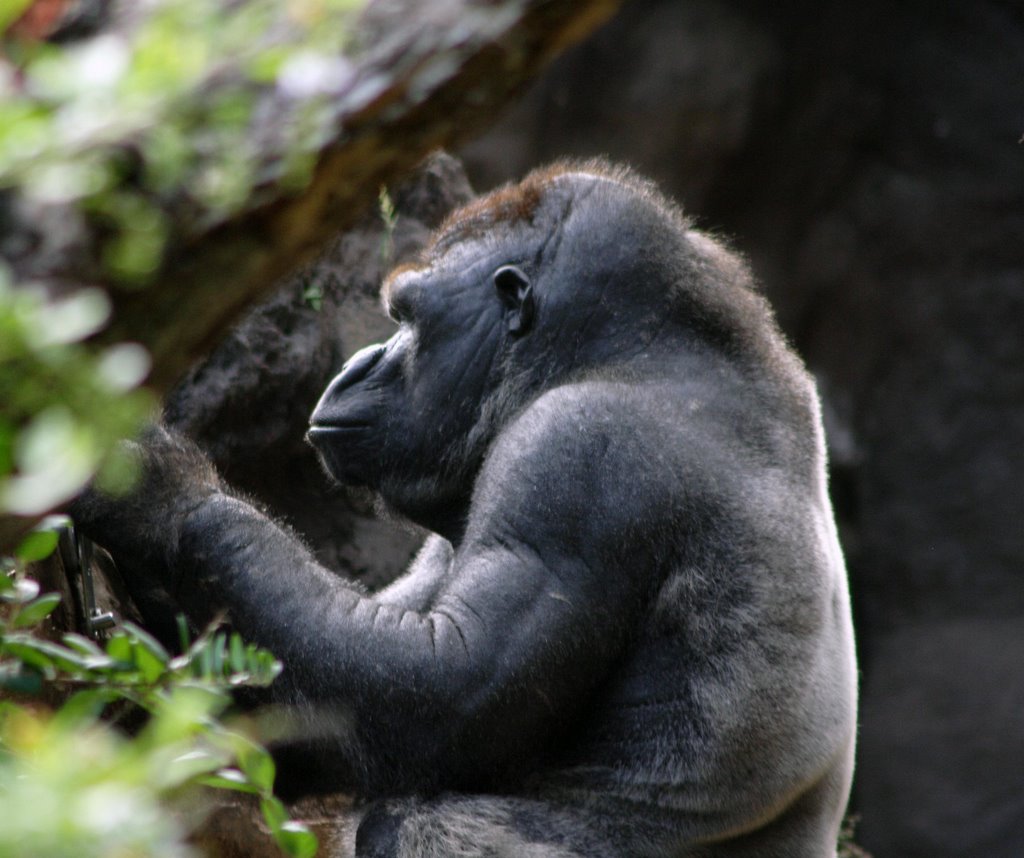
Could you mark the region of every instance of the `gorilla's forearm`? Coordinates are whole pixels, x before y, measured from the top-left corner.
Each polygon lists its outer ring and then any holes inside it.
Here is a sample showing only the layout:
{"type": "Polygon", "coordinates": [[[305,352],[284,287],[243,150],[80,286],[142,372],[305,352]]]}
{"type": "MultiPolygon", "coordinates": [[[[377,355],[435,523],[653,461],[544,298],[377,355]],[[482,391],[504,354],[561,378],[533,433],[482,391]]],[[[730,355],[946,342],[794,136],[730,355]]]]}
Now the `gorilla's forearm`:
{"type": "Polygon", "coordinates": [[[423,616],[392,606],[380,604],[364,596],[356,586],[323,568],[297,539],[244,501],[225,494],[215,494],[189,514],[183,522],[175,558],[180,582],[177,595],[190,616],[200,621],[227,607],[231,623],[242,635],[271,649],[290,666],[291,684],[299,684],[306,699],[347,697],[353,688],[366,688],[363,653],[374,652],[393,666],[405,661],[405,670],[424,674],[427,658],[441,646],[451,645],[449,636],[434,634],[423,616]],[[394,645],[396,631],[403,643],[394,645]]]}
{"type": "Polygon", "coordinates": [[[517,556],[489,557],[488,568],[461,570],[422,613],[363,594],[357,587],[321,567],[298,540],[244,501],[219,492],[191,512],[182,523],[175,559],[179,601],[194,620],[202,622],[224,608],[232,624],[244,637],[272,650],[286,666],[274,689],[279,700],[321,706],[342,706],[353,721],[358,744],[352,751],[370,766],[393,778],[397,767],[418,784],[459,781],[460,770],[478,772],[506,765],[510,757],[531,755],[551,728],[561,701],[582,695],[585,686],[602,674],[602,648],[567,647],[569,637],[579,637],[577,613],[588,608],[584,598],[575,599],[573,612],[545,592],[546,572],[517,556]],[[499,624],[480,580],[492,578],[495,565],[505,581],[499,624]],[[565,662],[575,652],[588,669],[566,672],[565,662]],[[408,743],[416,745],[414,772],[401,753],[408,743]]]}

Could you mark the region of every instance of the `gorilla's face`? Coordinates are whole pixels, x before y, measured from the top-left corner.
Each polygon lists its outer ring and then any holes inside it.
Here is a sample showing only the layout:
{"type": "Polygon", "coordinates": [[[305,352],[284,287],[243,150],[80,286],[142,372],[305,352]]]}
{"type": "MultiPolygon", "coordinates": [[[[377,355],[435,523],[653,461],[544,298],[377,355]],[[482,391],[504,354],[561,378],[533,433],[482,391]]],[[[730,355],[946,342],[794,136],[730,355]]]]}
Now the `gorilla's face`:
{"type": "MultiPolygon", "coordinates": [[[[312,415],[309,436],[331,474],[340,482],[375,489],[392,508],[443,535],[451,533],[468,509],[474,481],[491,441],[529,399],[573,373],[633,359],[664,326],[668,294],[661,284],[672,281],[676,274],[658,269],[653,260],[673,254],[635,253],[647,241],[678,241],[679,224],[666,221],[664,210],[607,175],[556,171],[492,193],[454,213],[427,250],[421,264],[399,268],[385,282],[382,293],[386,310],[401,326],[389,341],[357,352],[329,386],[312,415]],[[638,339],[637,330],[652,333],[638,339]]],[[[671,353],[678,351],[676,338],[667,337],[671,353]]]]}
{"type": "Polygon", "coordinates": [[[528,276],[504,255],[477,242],[456,244],[424,266],[399,269],[388,279],[382,291],[387,311],[400,328],[386,343],[369,346],[354,354],[327,389],[313,412],[308,437],[333,477],[344,484],[370,487],[379,492],[386,502],[415,521],[441,532],[455,525],[468,505],[473,480],[490,437],[483,407],[502,379],[502,350],[508,341],[518,339],[531,327],[533,302],[528,276]]]}

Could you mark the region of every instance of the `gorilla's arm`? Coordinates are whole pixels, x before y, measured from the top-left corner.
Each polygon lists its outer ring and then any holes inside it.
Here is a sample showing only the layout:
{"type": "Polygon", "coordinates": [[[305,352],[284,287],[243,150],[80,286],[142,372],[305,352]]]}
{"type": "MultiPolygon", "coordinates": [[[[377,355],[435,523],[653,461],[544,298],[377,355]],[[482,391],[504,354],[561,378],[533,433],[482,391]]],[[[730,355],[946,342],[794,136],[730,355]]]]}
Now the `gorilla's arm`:
{"type": "Polygon", "coordinates": [[[432,533],[426,540],[413,560],[406,574],[400,576],[383,589],[377,592],[376,597],[382,602],[420,611],[427,610],[433,603],[450,571],[453,559],[453,550],[451,544],[444,538],[432,533]]]}
{"type": "MultiPolygon", "coordinates": [[[[427,610],[418,611],[364,594],[319,565],[296,538],[222,485],[176,496],[171,522],[151,532],[145,562],[156,567],[191,617],[201,622],[223,607],[237,631],[275,652],[287,665],[278,690],[281,699],[342,708],[355,732],[348,743],[357,785],[370,792],[472,785],[528,760],[574,716],[622,648],[649,585],[620,569],[610,570],[608,518],[600,513],[602,490],[593,467],[599,452],[581,449],[599,438],[545,439],[534,422],[521,439],[513,431],[486,468],[463,545],[454,554],[448,574],[422,564],[411,574],[436,577],[437,592],[427,610]]],[[[82,523],[118,554],[117,517],[89,516],[86,508],[82,523]]],[[[159,464],[151,452],[148,485],[159,464]]]]}

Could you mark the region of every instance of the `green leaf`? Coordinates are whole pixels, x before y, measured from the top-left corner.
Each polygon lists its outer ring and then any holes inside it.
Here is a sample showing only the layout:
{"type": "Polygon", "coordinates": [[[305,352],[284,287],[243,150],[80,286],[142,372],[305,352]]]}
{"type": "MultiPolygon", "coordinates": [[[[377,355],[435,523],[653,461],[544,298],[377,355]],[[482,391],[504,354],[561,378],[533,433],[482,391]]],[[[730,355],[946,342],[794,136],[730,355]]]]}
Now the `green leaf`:
{"type": "Polygon", "coordinates": [[[318,849],[318,842],[316,837],[304,824],[294,821],[290,821],[283,824],[278,830],[274,831],[274,837],[279,846],[290,856],[294,858],[314,858],[318,849]]]}
{"type": "Polygon", "coordinates": [[[182,614],[176,614],[176,624],[179,637],[180,650],[183,654],[188,652],[190,645],[190,636],[187,618],[182,614]]]}
{"type": "MultiPolygon", "coordinates": [[[[170,657],[165,648],[147,632],[131,622],[123,622],[122,629],[127,633],[130,646],[127,660],[139,670],[143,680],[148,683],[156,683],[166,672],[170,657]]],[[[119,651],[125,648],[121,645],[119,651]]]]}
{"type": "Polygon", "coordinates": [[[263,686],[269,685],[281,672],[283,665],[269,651],[260,649],[255,644],[250,644],[245,647],[246,672],[248,676],[247,682],[252,685],[263,686]]]}
{"type": "MultiPolygon", "coordinates": [[[[203,734],[212,739],[213,734],[224,730],[214,719],[230,704],[230,698],[217,688],[191,683],[187,679],[176,684],[172,682],[166,690],[161,690],[151,695],[145,705],[152,712],[158,716],[151,721],[149,727],[158,741],[165,742],[203,734]]],[[[232,756],[225,751],[224,760],[225,765],[232,756]]]]}
{"type": "Polygon", "coordinates": [[[122,631],[118,631],[107,643],[106,650],[108,655],[115,660],[122,663],[125,667],[130,667],[134,664],[132,640],[122,631]]]}
{"type": "Polygon", "coordinates": [[[198,653],[199,657],[197,662],[198,668],[198,676],[204,678],[211,678],[213,671],[212,641],[207,641],[198,653]]]}
{"type": "Polygon", "coordinates": [[[48,616],[57,606],[62,599],[59,593],[48,593],[23,606],[14,619],[13,628],[25,628],[36,624],[48,616]]]}
{"type": "Polygon", "coordinates": [[[269,753],[263,748],[246,740],[244,749],[238,755],[238,764],[250,782],[262,792],[269,794],[272,790],[276,772],[274,761],[269,753]]]}
{"type": "MultiPolygon", "coordinates": [[[[75,495],[88,481],[101,459],[102,452],[94,429],[80,421],[69,403],[53,401],[39,410],[34,407],[26,425],[19,433],[15,452],[18,471],[7,479],[0,496],[0,504],[6,511],[21,515],[32,515],[44,512],[75,495]]],[[[46,384],[49,379],[36,381],[46,384]]]]}
{"type": "Polygon", "coordinates": [[[61,705],[54,718],[53,723],[55,729],[80,729],[82,725],[93,722],[101,715],[103,710],[107,705],[119,696],[116,690],[105,688],[97,688],[77,692],[61,705]]]}
{"type": "Polygon", "coordinates": [[[50,641],[37,639],[25,634],[7,635],[1,646],[0,651],[10,654],[26,663],[44,670],[55,668],[72,673],[87,672],[89,668],[84,659],[75,652],[50,641]]]}
{"type": "Polygon", "coordinates": [[[36,598],[39,594],[39,584],[30,578],[16,578],[10,579],[12,586],[4,590],[0,590],[0,601],[11,602],[18,604],[24,604],[29,602],[36,598]]]}
{"type": "Polygon", "coordinates": [[[230,638],[230,652],[229,659],[232,672],[237,674],[245,672],[246,666],[245,651],[244,644],[241,637],[238,633],[233,633],[230,638]]]}
{"type": "Polygon", "coordinates": [[[85,656],[92,656],[98,658],[103,658],[109,660],[109,656],[92,640],[82,635],[72,632],[64,635],[62,640],[65,645],[85,656]]]}
{"type": "Polygon", "coordinates": [[[160,774],[160,784],[165,788],[174,787],[220,769],[226,763],[223,755],[215,754],[205,748],[194,748],[172,759],[167,767],[160,774]]]}
{"type": "Polygon", "coordinates": [[[216,677],[221,677],[224,672],[225,657],[227,645],[226,644],[226,638],[223,633],[219,633],[213,639],[211,648],[212,652],[211,659],[211,674],[216,677]]]}
{"type": "Polygon", "coordinates": [[[133,645],[133,661],[140,673],[144,682],[152,684],[157,682],[164,674],[166,665],[154,656],[152,652],[138,642],[133,645]]]}
{"type": "Polygon", "coordinates": [[[253,794],[257,794],[261,791],[249,782],[244,774],[236,768],[222,768],[212,775],[203,778],[199,781],[204,785],[220,789],[225,789],[253,794]]]}
{"type": "Polygon", "coordinates": [[[323,288],[321,284],[317,282],[312,282],[304,286],[302,294],[302,300],[312,309],[317,312],[321,311],[324,297],[323,288]]]}
{"type": "Polygon", "coordinates": [[[127,621],[122,623],[122,628],[139,644],[163,666],[167,664],[170,659],[170,655],[160,642],[145,630],[131,622],[127,621]]]}
{"type": "Polygon", "coordinates": [[[25,537],[15,550],[16,557],[23,562],[38,562],[50,556],[56,548],[58,541],[58,534],[51,530],[36,530],[25,537]]]}
{"type": "Polygon", "coordinates": [[[115,660],[101,649],[91,640],[75,633],[68,633],[62,637],[63,644],[83,656],[83,662],[90,671],[95,671],[105,675],[121,671],[127,668],[131,669],[131,665],[115,660]]]}
{"type": "Polygon", "coordinates": [[[272,653],[266,650],[261,650],[261,660],[259,677],[263,685],[269,685],[279,676],[283,669],[283,663],[274,657],[272,653]]]}
{"type": "Polygon", "coordinates": [[[45,673],[51,673],[55,670],[53,660],[48,654],[39,651],[34,647],[6,638],[0,651],[19,660],[24,664],[36,668],[45,673]]]}
{"type": "Polygon", "coordinates": [[[272,795],[260,800],[260,807],[262,815],[269,828],[274,832],[278,831],[289,819],[287,812],[279,799],[272,795]]]}

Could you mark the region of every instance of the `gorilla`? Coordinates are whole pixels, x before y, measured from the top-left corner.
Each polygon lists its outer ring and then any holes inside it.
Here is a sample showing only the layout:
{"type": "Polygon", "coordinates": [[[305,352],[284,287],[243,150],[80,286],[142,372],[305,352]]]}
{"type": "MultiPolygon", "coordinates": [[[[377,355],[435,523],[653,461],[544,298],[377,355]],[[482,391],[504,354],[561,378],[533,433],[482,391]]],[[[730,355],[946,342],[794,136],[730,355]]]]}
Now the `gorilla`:
{"type": "Polygon", "coordinates": [[[783,338],[741,259],[693,225],[646,180],[604,162],[560,163],[482,197],[448,217],[417,261],[394,270],[382,287],[383,303],[399,328],[392,338],[355,354],[321,396],[307,437],[337,481],[374,490],[388,507],[432,532],[406,574],[374,594],[323,569],[299,540],[225,484],[190,442],[157,428],[141,444],[143,482],[131,497],[86,496],[73,511],[80,528],[110,550],[127,575],[158,588],[197,624],[225,610],[234,629],[280,656],[286,668],[272,690],[277,701],[331,716],[330,785],[358,795],[356,856],[449,856],[791,858],[832,856],[851,781],[856,712],[855,668],[847,583],[827,491],[823,434],[814,384],[783,338]]]}

